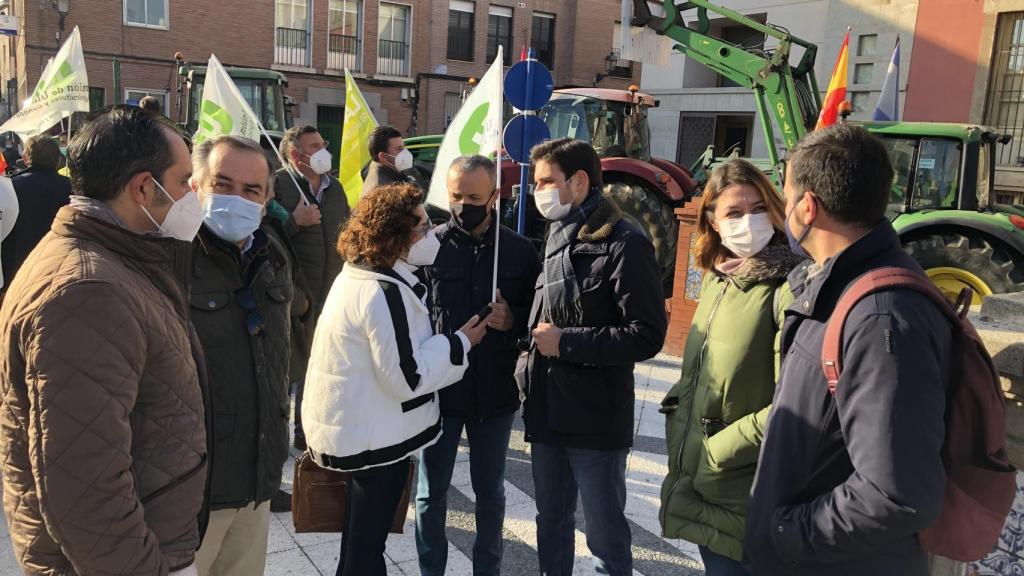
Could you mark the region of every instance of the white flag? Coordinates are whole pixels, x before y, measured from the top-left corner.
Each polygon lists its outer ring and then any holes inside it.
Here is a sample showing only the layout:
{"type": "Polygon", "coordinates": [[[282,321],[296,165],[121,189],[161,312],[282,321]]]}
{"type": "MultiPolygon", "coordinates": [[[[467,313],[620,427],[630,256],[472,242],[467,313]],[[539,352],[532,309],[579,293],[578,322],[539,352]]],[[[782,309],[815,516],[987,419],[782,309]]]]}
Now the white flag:
{"type": "Polygon", "coordinates": [[[502,145],[503,84],[504,79],[502,46],[499,46],[498,53],[494,62],[470,95],[466,99],[447,130],[439,150],[427,198],[428,203],[447,210],[449,203],[446,183],[448,171],[453,160],[459,156],[480,154],[486,156],[491,156],[500,152],[502,145]]]}
{"type": "Polygon", "coordinates": [[[77,26],[56,55],[48,64],[34,90],[28,104],[0,127],[0,133],[10,131],[16,132],[23,140],[48,130],[62,120],[63,116],[76,112],[89,112],[89,85],[78,26],[77,26]]]}
{"type": "Polygon", "coordinates": [[[260,142],[261,127],[257,117],[246,100],[215,55],[211,55],[207,69],[200,107],[199,126],[193,142],[197,145],[208,138],[226,135],[236,135],[260,142]]]}

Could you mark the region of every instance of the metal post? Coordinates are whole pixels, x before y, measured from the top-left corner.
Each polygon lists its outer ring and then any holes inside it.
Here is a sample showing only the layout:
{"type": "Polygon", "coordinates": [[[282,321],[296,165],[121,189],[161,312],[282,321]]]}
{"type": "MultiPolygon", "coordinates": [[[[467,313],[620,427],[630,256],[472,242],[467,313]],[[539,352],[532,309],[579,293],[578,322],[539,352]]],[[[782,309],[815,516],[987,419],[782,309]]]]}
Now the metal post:
{"type": "MultiPolygon", "coordinates": [[[[529,123],[524,123],[524,130],[520,157],[525,160],[520,166],[520,200],[518,208],[517,231],[520,235],[526,235],[526,216],[529,186],[529,150],[526,149],[530,140],[529,123]]],[[[524,110],[520,113],[527,115],[533,115],[533,105],[531,98],[533,87],[534,75],[532,62],[534,61],[534,50],[530,47],[526,62],[526,94],[524,110]]]]}
{"type": "Polygon", "coordinates": [[[113,105],[119,105],[123,104],[121,90],[121,77],[120,64],[119,59],[115,58],[112,60],[113,74],[113,105]]]}

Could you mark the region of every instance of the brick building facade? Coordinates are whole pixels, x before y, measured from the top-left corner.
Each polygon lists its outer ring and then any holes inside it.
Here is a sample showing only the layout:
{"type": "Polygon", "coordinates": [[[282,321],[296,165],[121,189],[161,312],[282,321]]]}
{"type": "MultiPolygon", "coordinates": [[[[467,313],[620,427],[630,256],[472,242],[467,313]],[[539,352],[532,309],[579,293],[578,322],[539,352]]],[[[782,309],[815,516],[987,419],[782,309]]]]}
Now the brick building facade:
{"type": "Polygon", "coordinates": [[[22,18],[19,36],[0,38],[0,76],[4,82],[0,117],[15,112],[32,91],[48,59],[58,51],[58,37],[79,26],[95,107],[128,101],[150,94],[163,98],[170,118],[183,119],[178,92],[181,83],[173,56],[180,51],[189,62],[204,64],[212,52],[227,66],[275,69],[288,77],[286,94],[294,100],[293,124],[317,124],[338,144],[344,100],[344,67],[348,66],[378,119],[408,134],[441,133],[458,107],[468,79],[484,74],[497,42],[506,46],[508,65],[517,61],[523,45],[532,45],[550,61],[556,86],[625,87],[640,80],[640,65],[613,67],[612,45],[619,8],[619,0],[500,0],[493,2],[485,0],[229,0],[66,0],[0,0],[0,12],[22,18]],[[114,88],[113,59],[120,61],[120,86],[114,88]],[[68,6],[65,18],[57,11],[60,4],[68,6]]]}

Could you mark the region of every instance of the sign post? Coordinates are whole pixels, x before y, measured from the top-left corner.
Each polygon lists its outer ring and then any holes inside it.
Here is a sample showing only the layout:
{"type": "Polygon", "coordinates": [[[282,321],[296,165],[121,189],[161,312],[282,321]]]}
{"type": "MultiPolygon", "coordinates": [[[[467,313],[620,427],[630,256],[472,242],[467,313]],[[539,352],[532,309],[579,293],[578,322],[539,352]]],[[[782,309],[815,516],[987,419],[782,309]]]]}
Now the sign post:
{"type": "Polygon", "coordinates": [[[536,115],[536,111],[547,103],[553,93],[553,79],[549,70],[533,56],[535,51],[531,48],[526,59],[513,66],[506,75],[504,87],[505,98],[512,106],[520,111],[505,127],[504,144],[507,152],[520,166],[520,190],[517,223],[517,233],[525,234],[526,223],[527,193],[529,189],[530,149],[537,144],[550,138],[550,132],[546,124],[536,115]]]}

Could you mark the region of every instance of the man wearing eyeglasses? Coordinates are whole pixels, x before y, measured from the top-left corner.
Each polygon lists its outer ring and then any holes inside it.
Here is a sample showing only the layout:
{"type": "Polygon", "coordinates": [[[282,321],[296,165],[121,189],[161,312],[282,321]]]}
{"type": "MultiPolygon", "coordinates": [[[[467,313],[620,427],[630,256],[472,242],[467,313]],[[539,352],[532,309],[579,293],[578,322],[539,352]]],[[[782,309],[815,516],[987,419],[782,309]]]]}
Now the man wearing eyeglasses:
{"type": "Polygon", "coordinates": [[[291,268],[284,246],[261,223],[272,191],[270,166],[257,142],[228,136],[202,142],[194,151],[192,185],[199,196],[205,221],[194,242],[191,288],[191,318],[205,351],[211,377],[214,412],[212,463],[210,482],[210,523],[196,562],[200,576],[240,576],[264,573],[271,499],[277,492],[288,451],[287,439],[290,330],[293,312],[302,313],[306,303],[291,303],[295,294],[291,268]]]}

